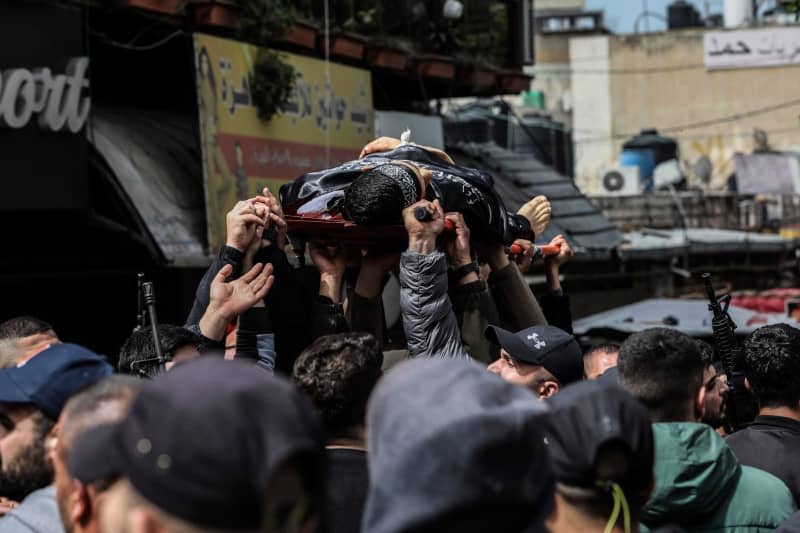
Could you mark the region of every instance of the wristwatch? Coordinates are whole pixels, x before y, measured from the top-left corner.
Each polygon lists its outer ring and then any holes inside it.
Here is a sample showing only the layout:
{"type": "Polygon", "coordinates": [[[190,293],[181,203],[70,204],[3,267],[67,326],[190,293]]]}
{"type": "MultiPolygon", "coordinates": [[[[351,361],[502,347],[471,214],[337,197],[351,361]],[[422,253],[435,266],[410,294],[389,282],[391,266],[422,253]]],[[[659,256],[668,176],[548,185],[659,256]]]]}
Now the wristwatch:
{"type": "Polygon", "coordinates": [[[457,282],[473,272],[479,275],[480,271],[479,265],[474,261],[473,261],[451,271],[451,278],[457,282]]]}

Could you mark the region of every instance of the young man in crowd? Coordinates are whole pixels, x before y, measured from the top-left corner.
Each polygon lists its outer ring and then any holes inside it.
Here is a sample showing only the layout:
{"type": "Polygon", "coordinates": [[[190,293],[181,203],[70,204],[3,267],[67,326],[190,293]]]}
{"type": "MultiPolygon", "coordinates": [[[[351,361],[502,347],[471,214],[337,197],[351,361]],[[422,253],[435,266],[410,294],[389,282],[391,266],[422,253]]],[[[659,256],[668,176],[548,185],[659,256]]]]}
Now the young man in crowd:
{"type": "Polygon", "coordinates": [[[655,490],[642,511],[641,522],[650,529],[673,523],[691,530],[700,529],[756,531],[775,528],[796,510],[793,497],[781,480],[766,472],[741,465],[723,439],[708,425],[699,423],[705,410],[706,388],[703,381],[705,367],[698,343],[684,334],[667,328],[655,328],[631,335],[620,348],[618,370],[620,384],[647,407],[652,420],[655,443],[655,490]]]}
{"type": "Polygon", "coordinates": [[[203,357],[186,363],[145,384],[133,402],[127,416],[117,424],[95,427],[78,437],[69,456],[70,473],[84,484],[115,478],[101,506],[101,532],[131,532],[197,533],[211,531],[265,531],[311,533],[320,521],[323,474],[322,438],[313,407],[291,383],[255,369],[249,364],[212,357],[203,357]]]}
{"type": "Polygon", "coordinates": [[[796,501],[800,505],[800,423],[800,330],[786,324],[778,324],[759,328],[749,335],[745,342],[745,360],[746,378],[752,392],[759,404],[759,413],[752,425],[729,436],[727,442],[741,463],[769,472],[784,481],[792,492],[796,501]]]}
{"type": "Polygon", "coordinates": [[[591,380],[596,380],[608,370],[617,366],[620,345],[609,342],[608,344],[600,344],[592,347],[584,353],[583,357],[584,373],[586,379],[591,380]]]}
{"type": "MultiPolygon", "coordinates": [[[[147,326],[132,333],[120,349],[117,368],[120,373],[134,375],[140,377],[152,378],[159,374],[162,370],[156,354],[151,326],[147,326]]],[[[162,355],[166,360],[165,369],[171,368],[174,364],[194,358],[199,356],[203,343],[202,337],[186,328],[168,324],[158,324],[158,332],[162,355]]]]}
{"type": "Polygon", "coordinates": [[[507,381],[527,387],[541,398],[548,398],[558,393],[560,389],[570,384],[581,380],[583,376],[583,366],[581,350],[573,336],[555,327],[546,325],[531,327],[515,333],[510,332],[496,326],[490,326],[486,332],[486,338],[501,348],[500,358],[488,367],[489,371],[497,374],[507,381]]]}
{"type": "Polygon", "coordinates": [[[652,431],[648,412],[639,402],[619,387],[596,381],[585,381],[568,387],[548,402],[550,410],[545,431],[556,478],[555,509],[546,522],[551,533],[569,533],[576,532],[595,533],[610,532],[621,533],[638,532],[641,509],[649,498],[654,483],[653,474],[654,449],[652,431]]]}
{"type": "Polygon", "coordinates": [[[8,368],[25,361],[50,346],[61,342],[50,324],[34,317],[28,316],[20,316],[6,321],[0,324],[0,368],[8,368]]]}
{"type": "Polygon", "coordinates": [[[113,368],[106,362],[105,358],[74,344],[63,343],[54,345],[31,358],[25,365],[0,371],[0,463],[3,467],[0,471],[0,515],[13,510],[0,520],[0,531],[27,531],[35,528],[27,526],[22,517],[37,516],[49,508],[57,515],[53,489],[42,490],[53,482],[53,468],[47,456],[47,446],[57,435],[56,422],[64,405],[72,394],[113,372],[113,368]]]}
{"type": "Polygon", "coordinates": [[[85,484],[72,476],[68,467],[71,451],[77,438],[90,429],[101,425],[115,423],[123,419],[126,415],[131,403],[143,384],[143,380],[131,376],[115,375],[104,378],[87,388],[72,396],[63,409],[58,422],[59,431],[57,440],[51,455],[54,469],[54,484],[57,503],[63,529],[67,533],[96,533],[100,532],[99,515],[103,495],[114,479],[101,479],[85,484]]]}
{"type": "Polygon", "coordinates": [[[705,409],[701,421],[709,425],[717,431],[720,435],[725,436],[729,428],[726,425],[726,401],[728,390],[727,379],[719,360],[715,360],[713,347],[705,341],[697,340],[704,366],[703,385],[706,391],[705,402],[705,409]]]}
{"type": "Polygon", "coordinates": [[[402,363],[390,371],[376,388],[370,401],[367,417],[370,486],[362,529],[366,533],[435,532],[483,533],[490,532],[545,532],[543,522],[552,509],[554,480],[543,434],[546,406],[529,391],[501,380],[475,362],[426,357],[402,363]]]}
{"type": "Polygon", "coordinates": [[[361,521],[368,490],[366,431],[365,427],[367,404],[370,394],[382,375],[383,355],[378,342],[372,335],[361,333],[346,333],[321,337],[302,353],[295,363],[293,380],[311,399],[321,415],[326,438],[327,484],[325,505],[328,533],[358,533],[361,529],[361,521]]]}

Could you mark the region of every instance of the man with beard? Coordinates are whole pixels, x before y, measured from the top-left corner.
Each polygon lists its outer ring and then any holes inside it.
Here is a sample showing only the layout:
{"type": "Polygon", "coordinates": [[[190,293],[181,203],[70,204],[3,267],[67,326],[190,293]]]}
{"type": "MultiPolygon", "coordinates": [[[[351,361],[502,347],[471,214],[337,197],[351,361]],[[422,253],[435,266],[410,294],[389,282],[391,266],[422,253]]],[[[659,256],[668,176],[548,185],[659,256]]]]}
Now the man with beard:
{"type": "Polygon", "coordinates": [[[20,366],[0,371],[0,470],[0,495],[2,503],[0,530],[4,532],[29,531],[45,531],[52,522],[45,520],[48,514],[55,518],[55,523],[59,524],[53,488],[39,491],[53,482],[53,469],[47,458],[46,448],[56,433],[55,424],[64,405],[72,394],[103,377],[111,374],[113,370],[104,358],[80,346],[65,343],[52,346],[20,366]]]}
{"type": "Polygon", "coordinates": [[[704,365],[703,382],[706,391],[705,410],[701,421],[714,428],[720,435],[725,436],[728,430],[726,415],[726,397],[729,389],[726,376],[719,360],[715,360],[713,347],[704,341],[696,340],[700,350],[704,365]]]}

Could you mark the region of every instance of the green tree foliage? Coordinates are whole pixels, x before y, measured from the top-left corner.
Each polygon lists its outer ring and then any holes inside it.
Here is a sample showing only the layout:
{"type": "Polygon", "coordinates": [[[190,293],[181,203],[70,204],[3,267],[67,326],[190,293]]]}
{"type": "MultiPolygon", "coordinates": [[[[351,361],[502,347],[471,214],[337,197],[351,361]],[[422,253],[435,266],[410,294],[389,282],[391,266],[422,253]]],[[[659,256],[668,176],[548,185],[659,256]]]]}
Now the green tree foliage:
{"type": "Polygon", "coordinates": [[[242,40],[258,46],[258,48],[250,90],[253,101],[257,108],[259,118],[264,121],[269,121],[272,117],[283,109],[293,90],[297,73],[293,66],[286,62],[281,54],[264,46],[292,26],[298,19],[298,9],[292,0],[243,0],[240,21],[239,36],[242,40]]]}

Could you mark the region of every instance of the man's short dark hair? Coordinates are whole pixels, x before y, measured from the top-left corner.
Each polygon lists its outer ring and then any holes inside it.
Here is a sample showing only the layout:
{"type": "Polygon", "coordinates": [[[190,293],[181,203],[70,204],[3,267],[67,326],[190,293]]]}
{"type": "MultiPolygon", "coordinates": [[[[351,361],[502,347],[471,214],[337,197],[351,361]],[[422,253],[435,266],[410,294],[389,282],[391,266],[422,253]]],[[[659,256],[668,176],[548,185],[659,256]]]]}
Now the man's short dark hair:
{"type": "Polygon", "coordinates": [[[52,326],[46,322],[37,318],[30,316],[20,316],[8,320],[0,324],[0,340],[17,339],[39,334],[46,333],[53,330],[52,326]]]}
{"type": "Polygon", "coordinates": [[[800,401],[800,330],[785,323],[760,327],[750,334],[745,341],[745,373],[754,395],[758,400],[760,407],[785,407],[797,408],[800,401]]]}
{"type": "Polygon", "coordinates": [[[108,409],[107,404],[116,403],[122,405],[124,412],[145,382],[133,376],[119,374],[106,377],[81,390],[70,398],[65,405],[63,410],[64,424],[60,429],[59,438],[62,442],[60,444],[65,450],[69,450],[79,434],[91,427],[114,422],[122,417],[120,410],[108,409]]]}
{"type": "Polygon", "coordinates": [[[585,357],[593,356],[602,353],[607,354],[618,353],[620,349],[620,345],[615,343],[602,343],[593,346],[588,349],[583,355],[585,357]]]}
{"type": "Polygon", "coordinates": [[[406,205],[401,187],[393,178],[374,169],[357,177],[345,191],[344,202],[344,214],[359,225],[372,226],[397,225],[402,224],[402,212],[406,205]]]}
{"type": "Polygon", "coordinates": [[[715,354],[713,346],[707,342],[699,339],[695,339],[701,354],[701,358],[703,362],[704,366],[712,365],[715,360],[715,354]]]}
{"type": "MultiPolygon", "coordinates": [[[[160,371],[156,358],[156,353],[152,335],[152,330],[149,326],[133,332],[120,349],[118,364],[118,372],[126,374],[132,374],[149,377],[155,377],[160,371]]],[[[175,351],[185,346],[201,346],[202,340],[197,334],[183,327],[166,324],[158,324],[158,330],[162,353],[165,357],[175,351]]]]}
{"type": "Polygon", "coordinates": [[[653,328],[632,335],[622,344],[619,355],[618,370],[620,384],[647,407],[654,422],[685,421],[687,401],[694,397],[702,385],[703,371],[705,367],[697,341],[682,333],[668,328],[653,328]]]}
{"type": "Polygon", "coordinates": [[[325,431],[329,438],[342,437],[350,437],[353,429],[362,426],[365,422],[367,402],[372,391],[382,374],[383,355],[378,342],[373,336],[365,333],[346,333],[324,336],[319,338],[300,354],[294,365],[293,380],[311,399],[321,414],[325,431]]]}

